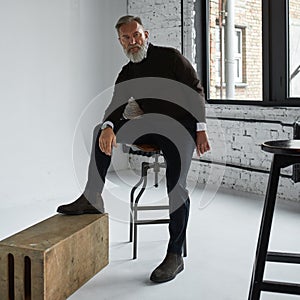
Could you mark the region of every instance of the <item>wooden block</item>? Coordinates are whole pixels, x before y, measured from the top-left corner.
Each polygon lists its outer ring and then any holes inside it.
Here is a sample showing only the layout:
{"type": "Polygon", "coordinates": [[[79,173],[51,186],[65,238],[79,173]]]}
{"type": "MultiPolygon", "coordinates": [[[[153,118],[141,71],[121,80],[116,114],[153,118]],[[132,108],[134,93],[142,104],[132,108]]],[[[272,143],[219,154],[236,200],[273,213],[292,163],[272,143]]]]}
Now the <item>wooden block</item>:
{"type": "Polygon", "coordinates": [[[6,300],[64,300],[73,293],[108,264],[108,214],[91,214],[87,215],[72,216],[56,215],[22,231],[4,240],[0,241],[0,299],[6,300]]]}

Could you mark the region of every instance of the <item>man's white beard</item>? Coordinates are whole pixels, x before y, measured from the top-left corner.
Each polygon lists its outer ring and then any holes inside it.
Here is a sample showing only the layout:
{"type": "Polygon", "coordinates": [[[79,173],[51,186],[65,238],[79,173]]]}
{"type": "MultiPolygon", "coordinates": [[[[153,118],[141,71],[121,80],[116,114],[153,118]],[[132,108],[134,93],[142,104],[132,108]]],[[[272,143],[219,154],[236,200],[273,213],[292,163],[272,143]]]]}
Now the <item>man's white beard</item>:
{"type": "Polygon", "coordinates": [[[138,45],[133,46],[135,47],[139,47],[139,50],[135,53],[133,53],[129,51],[131,49],[124,49],[124,51],[126,55],[130,60],[130,61],[134,63],[138,63],[142,61],[147,55],[147,50],[148,48],[146,40],[142,46],[138,45]]]}

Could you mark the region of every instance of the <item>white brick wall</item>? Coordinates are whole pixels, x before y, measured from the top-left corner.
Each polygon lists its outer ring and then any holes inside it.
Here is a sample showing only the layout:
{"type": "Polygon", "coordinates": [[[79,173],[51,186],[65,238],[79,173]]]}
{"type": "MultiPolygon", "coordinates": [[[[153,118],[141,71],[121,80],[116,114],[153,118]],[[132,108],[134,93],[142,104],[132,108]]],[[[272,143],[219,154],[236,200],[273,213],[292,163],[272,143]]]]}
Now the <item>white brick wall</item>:
{"type": "MultiPolygon", "coordinates": [[[[213,161],[220,162],[248,167],[260,170],[269,170],[271,163],[272,155],[261,150],[261,143],[268,140],[281,139],[291,139],[293,136],[293,124],[300,114],[300,108],[271,108],[252,106],[218,105],[207,105],[208,127],[208,134],[213,148],[222,135],[225,142],[226,154],[224,157],[212,156],[212,153],[208,153],[203,157],[213,161]],[[209,119],[209,117],[219,118],[220,125],[210,124],[216,121],[209,119]],[[278,121],[278,123],[266,123],[269,121],[278,121]],[[259,120],[258,122],[253,122],[252,119],[259,120]],[[221,118],[227,118],[223,121],[221,118]]],[[[234,168],[226,166],[222,184],[225,187],[261,194],[265,194],[267,184],[268,174],[234,168]]],[[[278,194],[280,198],[299,201],[300,197],[300,183],[294,184],[290,178],[281,178],[278,194]]],[[[282,174],[291,175],[291,167],[282,170],[282,174]]],[[[211,165],[201,163],[202,168],[209,170],[211,165]]],[[[207,182],[203,175],[201,183],[207,182]]]]}
{"type": "MultiPolygon", "coordinates": [[[[256,169],[269,170],[272,155],[264,152],[259,148],[261,143],[268,140],[292,138],[293,131],[291,125],[300,117],[300,108],[247,106],[225,105],[207,105],[207,122],[212,151],[202,158],[216,162],[239,165],[256,169]],[[278,123],[267,123],[274,120],[278,123]],[[209,118],[221,118],[218,120],[209,118]],[[258,120],[256,123],[250,120],[258,120]]],[[[128,0],[128,10],[129,14],[139,15],[142,19],[146,28],[150,31],[150,40],[155,44],[175,47],[181,51],[181,38],[180,1],[170,0],[128,0]]],[[[221,183],[224,187],[261,194],[265,193],[267,184],[268,174],[212,164],[193,161],[189,173],[189,179],[203,183],[214,184],[218,183],[222,175],[221,183]]],[[[290,178],[280,178],[279,197],[285,199],[296,201],[300,201],[300,183],[294,184],[290,178]]],[[[188,59],[194,64],[194,48],[193,39],[195,35],[190,17],[185,22],[184,52],[188,59]]],[[[141,159],[134,156],[130,158],[130,166],[139,168],[141,159]]],[[[189,0],[184,9],[189,11],[188,6],[192,5],[193,0],[189,0]]],[[[284,174],[291,174],[291,167],[283,171],[284,174]]]]}
{"type": "Polygon", "coordinates": [[[181,48],[181,31],[180,8],[180,1],[166,0],[128,0],[128,13],[133,15],[137,15],[141,17],[144,25],[145,29],[149,30],[150,34],[150,41],[159,45],[171,46],[177,48],[179,51],[181,48]]]}

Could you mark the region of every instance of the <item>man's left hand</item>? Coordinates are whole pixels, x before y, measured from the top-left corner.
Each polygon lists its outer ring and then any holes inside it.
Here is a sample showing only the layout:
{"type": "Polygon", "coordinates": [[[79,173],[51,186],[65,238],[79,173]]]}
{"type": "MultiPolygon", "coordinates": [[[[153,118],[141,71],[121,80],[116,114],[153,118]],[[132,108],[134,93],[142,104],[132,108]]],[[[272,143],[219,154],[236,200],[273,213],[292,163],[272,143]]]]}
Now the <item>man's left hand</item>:
{"type": "Polygon", "coordinates": [[[208,141],[208,137],[207,136],[206,131],[197,131],[196,144],[197,155],[199,156],[210,150],[210,146],[208,141]]]}

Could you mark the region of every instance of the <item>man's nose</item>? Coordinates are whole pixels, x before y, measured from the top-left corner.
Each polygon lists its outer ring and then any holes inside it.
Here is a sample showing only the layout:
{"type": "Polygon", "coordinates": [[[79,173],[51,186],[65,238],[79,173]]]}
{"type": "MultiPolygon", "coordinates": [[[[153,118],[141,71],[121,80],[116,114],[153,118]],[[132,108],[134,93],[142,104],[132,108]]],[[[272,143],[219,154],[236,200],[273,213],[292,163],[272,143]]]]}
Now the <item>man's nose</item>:
{"type": "Polygon", "coordinates": [[[130,37],[129,43],[131,44],[135,44],[136,43],[136,39],[134,37],[130,37]]]}

